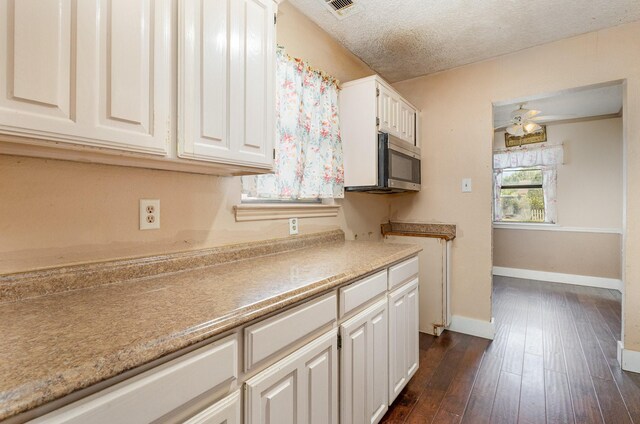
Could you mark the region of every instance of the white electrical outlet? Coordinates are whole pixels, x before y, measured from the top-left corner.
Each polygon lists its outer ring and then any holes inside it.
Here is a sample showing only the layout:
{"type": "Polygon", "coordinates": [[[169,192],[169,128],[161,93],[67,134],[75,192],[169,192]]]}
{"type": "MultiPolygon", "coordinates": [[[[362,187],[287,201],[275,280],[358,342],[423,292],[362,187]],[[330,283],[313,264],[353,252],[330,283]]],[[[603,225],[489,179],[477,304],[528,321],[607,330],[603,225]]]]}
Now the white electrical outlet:
{"type": "Polygon", "coordinates": [[[290,235],[295,235],[299,233],[299,231],[298,218],[290,218],[289,221],[289,231],[290,235]]]}
{"type": "Polygon", "coordinates": [[[462,181],[462,191],[463,193],[472,192],[472,182],[471,178],[464,178],[462,181]]]}
{"type": "Polygon", "coordinates": [[[140,230],[159,229],[160,227],[160,199],[140,199],[139,216],[140,221],[139,226],[140,230]]]}

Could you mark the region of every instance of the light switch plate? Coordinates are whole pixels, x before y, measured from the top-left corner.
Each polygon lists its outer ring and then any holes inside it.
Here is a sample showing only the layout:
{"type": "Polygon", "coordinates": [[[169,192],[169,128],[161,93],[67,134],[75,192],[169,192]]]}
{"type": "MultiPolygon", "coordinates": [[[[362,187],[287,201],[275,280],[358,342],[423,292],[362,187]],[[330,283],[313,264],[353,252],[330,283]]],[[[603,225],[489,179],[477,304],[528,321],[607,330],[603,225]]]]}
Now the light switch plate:
{"type": "Polygon", "coordinates": [[[472,192],[472,182],[471,178],[464,178],[462,181],[462,192],[465,193],[472,192]]]}

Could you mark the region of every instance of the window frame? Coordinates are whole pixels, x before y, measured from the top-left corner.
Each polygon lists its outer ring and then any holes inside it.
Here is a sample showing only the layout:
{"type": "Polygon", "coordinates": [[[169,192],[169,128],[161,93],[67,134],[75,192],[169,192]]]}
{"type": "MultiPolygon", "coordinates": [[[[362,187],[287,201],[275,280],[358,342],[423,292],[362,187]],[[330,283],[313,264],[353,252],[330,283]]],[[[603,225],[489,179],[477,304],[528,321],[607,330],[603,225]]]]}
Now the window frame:
{"type": "MultiPolygon", "coordinates": [[[[544,220],[540,221],[505,220],[504,218],[500,220],[496,220],[496,210],[493,211],[493,223],[501,226],[518,225],[530,225],[534,226],[545,225],[556,225],[555,223],[547,222],[547,216],[546,203],[544,209],[544,220]]],[[[542,181],[538,184],[514,184],[500,185],[498,193],[494,194],[497,198],[497,200],[501,199],[501,193],[503,189],[541,189],[543,197],[545,192],[544,185],[542,181]]],[[[499,171],[503,174],[503,179],[505,172],[521,171],[526,170],[536,170],[540,172],[542,177],[543,170],[542,166],[535,165],[533,166],[517,167],[500,169],[499,171]]],[[[498,171],[495,169],[494,174],[498,171]]]]}

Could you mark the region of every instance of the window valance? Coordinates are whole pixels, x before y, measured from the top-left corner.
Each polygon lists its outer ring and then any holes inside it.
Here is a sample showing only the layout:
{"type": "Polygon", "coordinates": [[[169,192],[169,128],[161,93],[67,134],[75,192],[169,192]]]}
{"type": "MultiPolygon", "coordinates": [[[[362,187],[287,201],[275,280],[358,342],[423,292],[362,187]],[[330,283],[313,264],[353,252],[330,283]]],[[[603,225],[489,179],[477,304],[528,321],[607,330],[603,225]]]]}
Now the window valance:
{"type": "Polygon", "coordinates": [[[563,163],[563,145],[549,145],[545,146],[525,147],[515,150],[507,150],[494,152],[493,161],[493,166],[495,170],[510,168],[528,167],[537,166],[555,166],[563,163]]]}

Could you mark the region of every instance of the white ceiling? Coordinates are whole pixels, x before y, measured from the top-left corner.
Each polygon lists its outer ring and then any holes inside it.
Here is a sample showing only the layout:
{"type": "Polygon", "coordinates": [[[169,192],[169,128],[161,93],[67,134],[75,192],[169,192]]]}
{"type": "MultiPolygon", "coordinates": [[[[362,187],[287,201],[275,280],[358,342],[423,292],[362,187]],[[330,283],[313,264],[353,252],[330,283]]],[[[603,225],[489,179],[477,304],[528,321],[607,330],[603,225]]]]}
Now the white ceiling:
{"type": "Polygon", "coordinates": [[[293,5],[389,81],[394,82],[459,66],[576,35],[633,21],[640,20],[640,1],[636,0],[404,0],[355,0],[362,9],[340,21],[321,3],[326,0],[289,0],[293,5]]]}
{"type": "Polygon", "coordinates": [[[493,112],[494,128],[504,128],[509,121],[511,112],[518,108],[520,104],[524,104],[524,108],[537,110],[541,112],[535,120],[540,123],[544,123],[572,119],[576,119],[617,114],[621,111],[623,104],[623,88],[621,84],[613,85],[588,87],[564,91],[560,93],[538,96],[527,99],[519,99],[494,105],[493,112]]]}

